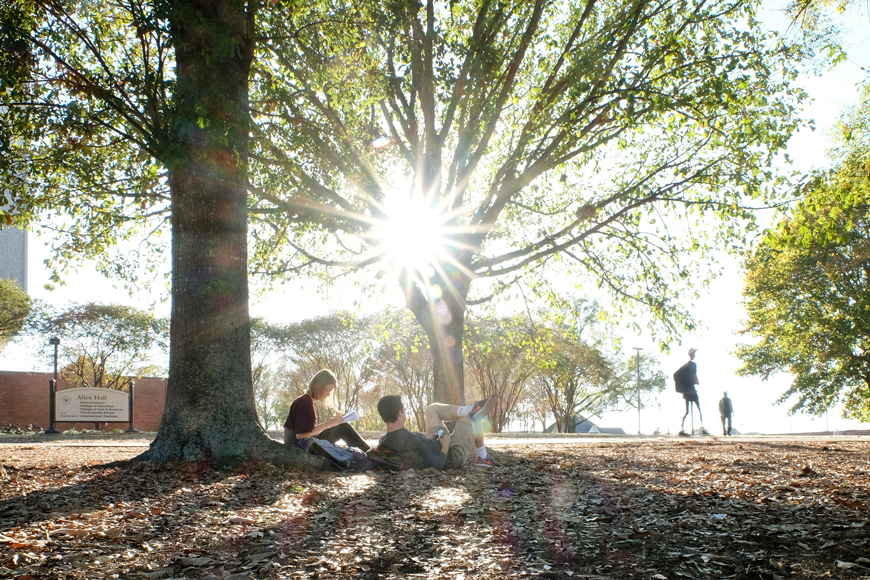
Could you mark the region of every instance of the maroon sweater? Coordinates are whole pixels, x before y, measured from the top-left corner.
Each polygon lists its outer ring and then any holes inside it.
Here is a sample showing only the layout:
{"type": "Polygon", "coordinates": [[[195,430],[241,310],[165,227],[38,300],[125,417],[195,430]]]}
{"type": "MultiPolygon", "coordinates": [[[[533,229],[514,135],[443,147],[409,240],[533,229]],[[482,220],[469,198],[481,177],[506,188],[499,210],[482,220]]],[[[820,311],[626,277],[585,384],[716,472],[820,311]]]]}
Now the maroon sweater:
{"type": "Polygon", "coordinates": [[[297,433],[306,433],[312,431],[317,423],[317,417],[313,399],[308,393],[304,393],[294,400],[291,406],[287,417],[283,426],[297,433]]]}

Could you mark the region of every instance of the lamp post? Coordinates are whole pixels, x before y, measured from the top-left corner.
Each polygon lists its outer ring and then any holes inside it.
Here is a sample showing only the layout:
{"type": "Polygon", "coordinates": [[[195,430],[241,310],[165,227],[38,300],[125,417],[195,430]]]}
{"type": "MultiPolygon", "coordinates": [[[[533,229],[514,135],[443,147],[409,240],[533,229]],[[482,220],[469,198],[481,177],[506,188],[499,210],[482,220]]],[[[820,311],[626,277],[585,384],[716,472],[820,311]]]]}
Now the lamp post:
{"type": "Polygon", "coordinates": [[[48,434],[58,434],[59,432],[56,427],[56,395],[58,380],[58,348],[61,341],[56,337],[49,338],[49,345],[54,346],[54,379],[50,381],[49,390],[49,420],[50,424],[48,429],[43,433],[48,434]]]}
{"type": "Polygon", "coordinates": [[[49,338],[49,344],[54,346],[54,376],[55,384],[57,384],[58,376],[58,349],[60,342],[59,338],[55,337],[49,338]]]}
{"type": "Polygon", "coordinates": [[[640,351],[644,349],[641,347],[632,347],[636,350],[637,372],[637,389],[638,411],[638,435],[641,435],[641,409],[640,386],[640,351]]]}

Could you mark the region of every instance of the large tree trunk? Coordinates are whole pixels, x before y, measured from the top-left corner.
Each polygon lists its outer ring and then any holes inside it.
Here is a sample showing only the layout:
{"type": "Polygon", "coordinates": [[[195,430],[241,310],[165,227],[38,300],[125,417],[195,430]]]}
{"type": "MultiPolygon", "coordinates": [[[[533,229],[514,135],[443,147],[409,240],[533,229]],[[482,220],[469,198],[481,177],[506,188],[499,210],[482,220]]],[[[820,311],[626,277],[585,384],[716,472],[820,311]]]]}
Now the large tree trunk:
{"type": "Polygon", "coordinates": [[[267,437],[259,425],[253,393],[248,302],[246,177],[248,137],[248,78],[253,52],[254,17],[244,0],[173,1],[169,6],[176,51],[176,115],[172,128],[178,148],[168,169],[172,202],[172,295],[169,376],[166,403],[158,434],[145,458],[158,462],[185,460],[261,458],[283,463],[311,464],[302,452],[294,452],[267,437]]]}
{"type": "MultiPolygon", "coordinates": [[[[427,335],[433,359],[433,397],[436,402],[455,404],[465,404],[463,343],[467,293],[468,289],[467,284],[457,288],[455,284],[449,288],[442,288],[442,299],[428,299],[415,287],[406,292],[407,305],[423,328],[427,335]]],[[[403,287],[408,287],[403,280],[403,287]]]]}

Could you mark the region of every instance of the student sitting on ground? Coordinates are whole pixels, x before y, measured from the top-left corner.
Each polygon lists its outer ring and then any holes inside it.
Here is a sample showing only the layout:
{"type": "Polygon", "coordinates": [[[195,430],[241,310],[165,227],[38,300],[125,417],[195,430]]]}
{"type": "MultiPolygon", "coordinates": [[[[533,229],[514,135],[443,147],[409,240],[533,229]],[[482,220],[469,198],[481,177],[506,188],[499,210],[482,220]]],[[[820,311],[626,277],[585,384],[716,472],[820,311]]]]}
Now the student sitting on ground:
{"type": "Polygon", "coordinates": [[[401,397],[397,395],[388,395],[381,398],[378,404],[378,411],[387,426],[386,434],[380,438],[377,449],[398,454],[414,453],[418,455],[430,466],[438,470],[461,468],[477,447],[476,465],[480,467],[492,467],[494,462],[488,453],[484,444],[482,432],[476,433],[475,427],[481,428],[481,421],[485,416],[486,407],[491,397],[470,405],[459,406],[437,403],[428,406],[425,415],[427,433],[412,432],[405,428],[406,417],[401,397]],[[452,433],[448,432],[444,424],[444,420],[456,422],[452,433]]]}
{"type": "Polygon", "coordinates": [[[370,447],[350,424],[346,423],[343,414],[338,414],[324,422],[318,423],[314,404],[315,400],[322,402],[331,401],[337,382],[335,377],[331,371],[325,369],[320,371],[311,379],[307,392],[295,399],[291,405],[287,418],[284,424],[284,444],[298,446],[307,451],[310,444],[310,438],[315,437],[335,443],[340,440],[344,441],[346,445],[359,448],[363,451],[368,451],[370,447]]]}

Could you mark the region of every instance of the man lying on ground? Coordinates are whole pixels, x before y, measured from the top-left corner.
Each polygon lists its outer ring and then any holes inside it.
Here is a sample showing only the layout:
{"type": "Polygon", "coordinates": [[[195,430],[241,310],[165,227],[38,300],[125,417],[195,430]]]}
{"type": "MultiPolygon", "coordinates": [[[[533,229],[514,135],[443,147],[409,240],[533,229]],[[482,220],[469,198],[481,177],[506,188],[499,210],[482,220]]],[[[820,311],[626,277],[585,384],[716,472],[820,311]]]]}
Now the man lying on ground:
{"type": "Polygon", "coordinates": [[[484,444],[483,433],[486,408],[493,397],[487,398],[470,405],[457,406],[439,403],[434,403],[428,406],[425,413],[426,433],[412,432],[405,428],[406,417],[401,397],[397,395],[388,395],[381,398],[378,404],[378,411],[387,426],[386,434],[380,438],[377,449],[398,454],[417,453],[429,466],[438,470],[461,468],[476,449],[477,455],[475,465],[479,467],[492,467],[495,463],[488,453],[484,444]],[[456,421],[453,432],[449,433],[443,421],[456,421]]]}

